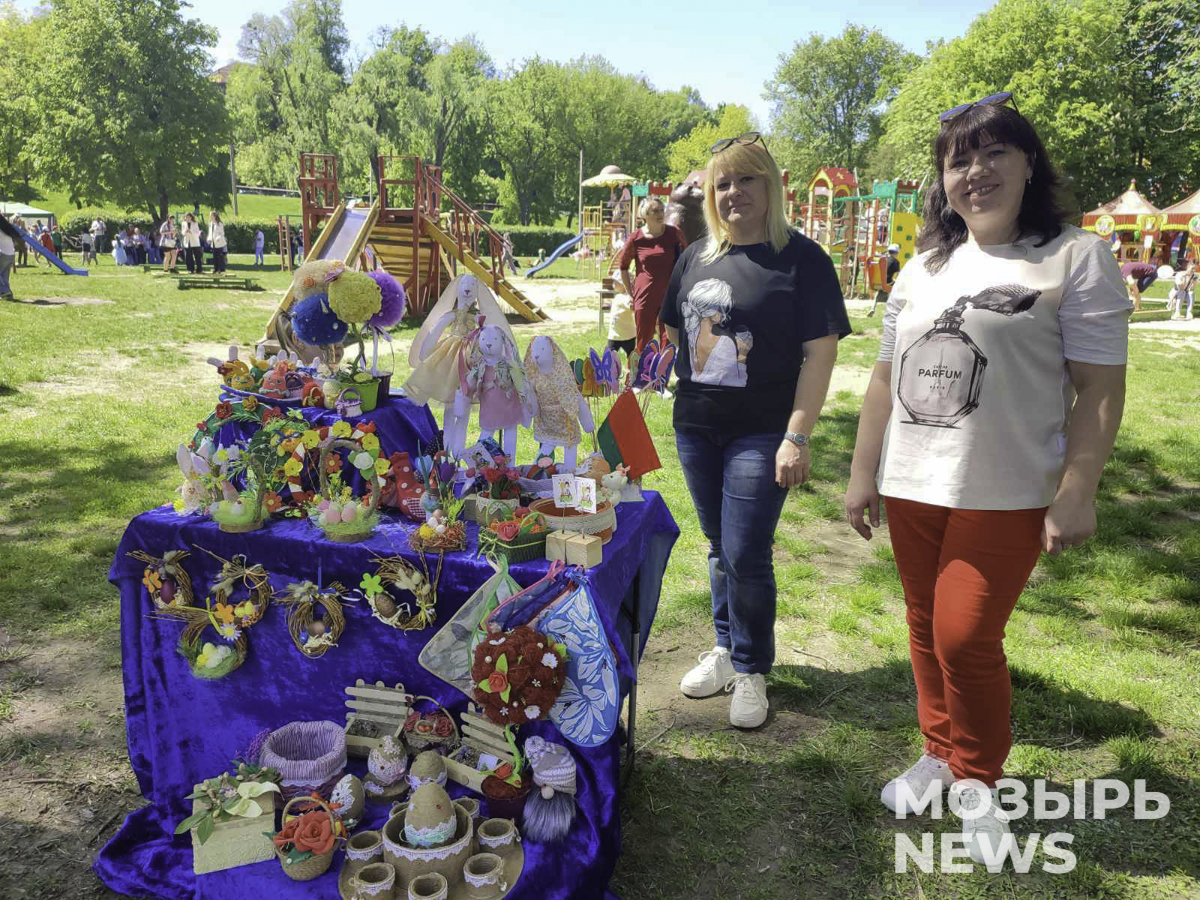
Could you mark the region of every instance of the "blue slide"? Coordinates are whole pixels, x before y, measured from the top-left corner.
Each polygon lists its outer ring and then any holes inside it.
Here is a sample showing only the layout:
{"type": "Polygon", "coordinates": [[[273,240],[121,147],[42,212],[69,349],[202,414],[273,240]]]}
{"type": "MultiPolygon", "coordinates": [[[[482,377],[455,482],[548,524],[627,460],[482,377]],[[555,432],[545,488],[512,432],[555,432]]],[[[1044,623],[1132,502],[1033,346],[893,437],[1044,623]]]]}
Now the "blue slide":
{"type": "Polygon", "coordinates": [[[525,277],[529,277],[552,263],[564,253],[581,241],[584,236],[582,230],[579,234],[560,245],[545,261],[525,271],[525,277]]]}
{"type": "Polygon", "coordinates": [[[24,239],[30,250],[42,256],[66,274],[70,275],[87,276],[89,272],[85,269],[79,269],[68,265],[54,253],[48,250],[36,239],[32,237],[22,229],[17,228],[24,239]]]}

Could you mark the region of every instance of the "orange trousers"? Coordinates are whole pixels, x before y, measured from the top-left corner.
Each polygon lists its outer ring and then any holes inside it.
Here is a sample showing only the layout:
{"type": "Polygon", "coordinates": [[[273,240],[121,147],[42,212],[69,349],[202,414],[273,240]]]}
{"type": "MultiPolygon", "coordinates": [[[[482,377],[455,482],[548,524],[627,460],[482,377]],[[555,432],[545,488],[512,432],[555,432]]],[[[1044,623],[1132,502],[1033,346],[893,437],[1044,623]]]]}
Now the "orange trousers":
{"type": "Polygon", "coordinates": [[[1045,508],[1016,510],[964,510],[887,497],[885,502],[892,545],[905,594],[911,658],[918,695],[918,719],[927,753],[947,761],[956,779],[974,778],[990,786],[1002,777],[1003,766],[1011,747],[1011,684],[1003,643],[1006,624],[1038,559],[1045,508]]]}

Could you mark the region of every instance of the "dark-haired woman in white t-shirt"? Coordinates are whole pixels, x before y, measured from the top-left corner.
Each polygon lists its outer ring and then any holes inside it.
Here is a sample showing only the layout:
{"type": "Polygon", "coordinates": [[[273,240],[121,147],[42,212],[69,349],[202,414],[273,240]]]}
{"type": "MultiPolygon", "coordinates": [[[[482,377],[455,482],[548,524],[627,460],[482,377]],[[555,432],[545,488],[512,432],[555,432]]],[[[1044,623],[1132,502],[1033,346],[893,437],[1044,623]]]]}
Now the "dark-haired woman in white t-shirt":
{"type": "MultiPolygon", "coordinates": [[[[905,596],[924,754],[914,766],[884,787],[881,800],[897,814],[923,811],[929,790],[951,785],[967,810],[989,800],[1011,746],[1011,686],[1003,645],[1004,628],[1042,550],[1055,554],[1086,541],[1095,531],[1094,495],[1123,413],[1129,305],[1117,265],[1105,241],[1066,224],[1055,196],[1058,181],[1035,131],[1002,94],[947,112],[934,146],[938,178],[927,196],[922,245],[929,248],[903,269],[889,298],[880,353],[863,405],[845,507],[852,526],[867,539],[880,521],[881,495],[905,596]]],[[[984,864],[987,847],[997,847],[1008,831],[1007,818],[993,806],[976,818],[964,817],[963,831],[972,860],[984,864]]]]}

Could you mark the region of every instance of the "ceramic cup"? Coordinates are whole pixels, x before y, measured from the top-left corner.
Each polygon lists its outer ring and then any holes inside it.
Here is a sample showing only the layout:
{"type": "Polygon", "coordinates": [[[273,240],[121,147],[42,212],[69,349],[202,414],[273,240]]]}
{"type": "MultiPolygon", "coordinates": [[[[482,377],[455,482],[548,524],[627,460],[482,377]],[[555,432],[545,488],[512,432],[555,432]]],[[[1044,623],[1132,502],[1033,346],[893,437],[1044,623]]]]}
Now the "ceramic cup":
{"type": "Polygon", "coordinates": [[[454,803],[466,811],[470,815],[472,819],[478,819],[481,812],[480,800],[473,798],[463,797],[455,800],[454,803]]]}
{"type": "Polygon", "coordinates": [[[394,900],[394,892],[396,872],[392,865],[381,862],[373,862],[362,867],[350,880],[353,900],[394,900]]]}
{"type": "Polygon", "coordinates": [[[447,900],[449,887],[446,880],[440,873],[427,873],[414,879],[409,883],[407,896],[409,900],[447,900]]]}
{"type": "Polygon", "coordinates": [[[467,889],[467,896],[473,900],[493,900],[500,897],[509,887],[503,879],[504,871],[504,861],[495,853],[479,853],[470,857],[464,865],[463,874],[467,889]]]}
{"type": "Polygon", "coordinates": [[[349,838],[346,845],[346,855],[344,867],[353,876],[362,868],[370,863],[383,861],[383,848],[381,832],[377,830],[365,830],[356,833],[349,838]]]}
{"type": "Polygon", "coordinates": [[[481,852],[489,852],[506,858],[516,851],[520,838],[514,823],[511,819],[499,818],[489,818],[481,823],[478,827],[477,834],[478,841],[481,852]]]}

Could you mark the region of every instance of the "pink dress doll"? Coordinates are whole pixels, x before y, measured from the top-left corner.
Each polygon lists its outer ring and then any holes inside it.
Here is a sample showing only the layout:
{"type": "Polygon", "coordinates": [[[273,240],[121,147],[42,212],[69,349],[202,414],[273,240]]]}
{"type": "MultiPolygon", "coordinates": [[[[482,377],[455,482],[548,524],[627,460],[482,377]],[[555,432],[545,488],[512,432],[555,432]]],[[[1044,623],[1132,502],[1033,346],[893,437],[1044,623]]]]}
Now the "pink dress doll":
{"type": "Polygon", "coordinates": [[[505,331],[497,325],[485,325],[470,337],[467,344],[460,352],[460,401],[456,399],[456,414],[465,418],[470,412],[469,403],[478,403],[480,434],[490,434],[498,430],[503,432],[502,447],[511,460],[515,456],[518,424],[528,427],[531,421],[530,405],[526,395],[525,375],[514,344],[505,331]]]}

